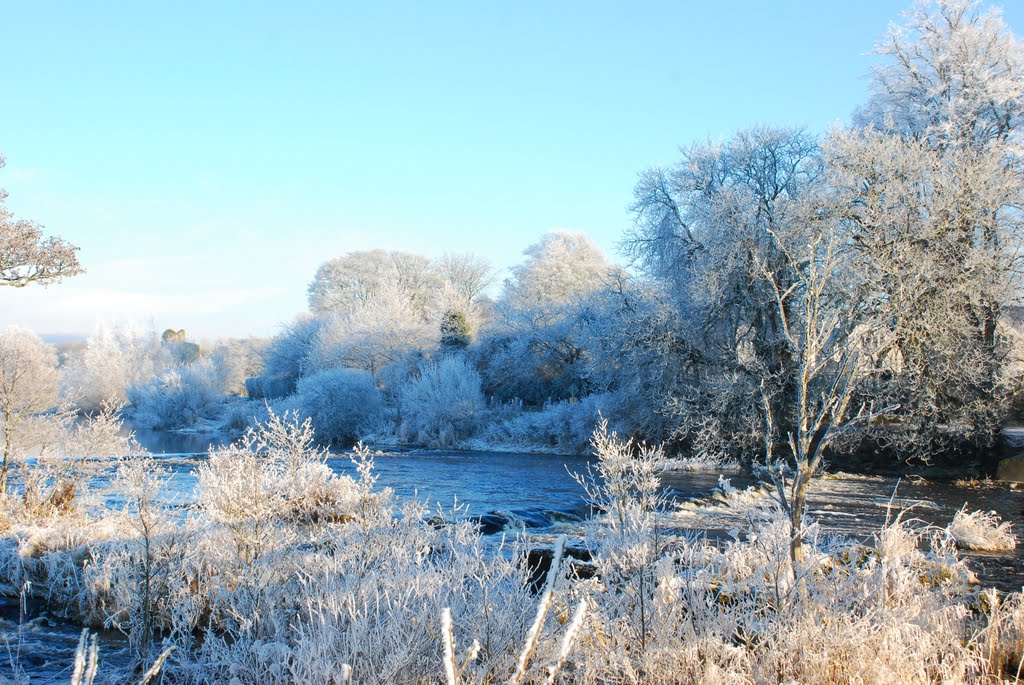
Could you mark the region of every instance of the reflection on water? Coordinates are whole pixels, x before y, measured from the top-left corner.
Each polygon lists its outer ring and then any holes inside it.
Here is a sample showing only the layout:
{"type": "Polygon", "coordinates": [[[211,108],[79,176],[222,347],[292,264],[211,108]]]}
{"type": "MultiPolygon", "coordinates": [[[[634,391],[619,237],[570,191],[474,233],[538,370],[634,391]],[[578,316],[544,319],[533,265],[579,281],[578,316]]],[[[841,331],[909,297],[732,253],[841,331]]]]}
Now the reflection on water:
{"type": "Polygon", "coordinates": [[[134,437],[144,449],[155,455],[195,455],[206,454],[211,448],[225,445],[230,442],[229,438],[220,433],[189,433],[148,430],[134,430],[134,437]]]}

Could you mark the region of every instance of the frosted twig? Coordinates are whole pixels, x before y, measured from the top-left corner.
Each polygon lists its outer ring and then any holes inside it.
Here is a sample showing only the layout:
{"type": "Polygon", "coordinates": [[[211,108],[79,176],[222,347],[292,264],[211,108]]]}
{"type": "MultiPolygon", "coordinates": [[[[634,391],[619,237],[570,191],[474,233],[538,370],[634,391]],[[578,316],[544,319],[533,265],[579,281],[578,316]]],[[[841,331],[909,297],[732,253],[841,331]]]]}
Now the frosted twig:
{"type": "Polygon", "coordinates": [[[548,573],[544,591],[538,607],[536,618],[527,635],[523,650],[520,654],[515,672],[509,681],[509,685],[517,685],[521,681],[540,636],[544,621],[552,603],[552,592],[559,570],[560,564],[566,541],[566,537],[562,535],[556,541],[552,563],[548,573]]]}
{"type": "Polygon", "coordinates": [[[158,675],[164,663],[175,647],[172,645],[163,651],[153,664],[147,671],[138,685],[146,685],[154,678],[158,675]]]}
{"type": "Polygon", "coordinates": [[[442,609],[441,618],[442,628],[441,628],[444,650],[444,662],[446,678],[448,685],[457,685],[457,678],[452,629],[452,621],[450,607],[446,607],[442,609]]]}
{"type": "Polygon", "coordinates": [[[587,612],[588,608],[588,603],[586,597],[581,601],[569,625],[563,638],[558,658],[555,664],[548,668],[548,676],[545,681],[545,685],[553,685],[555,678],[560,671],[570,651],[587,612]]]}

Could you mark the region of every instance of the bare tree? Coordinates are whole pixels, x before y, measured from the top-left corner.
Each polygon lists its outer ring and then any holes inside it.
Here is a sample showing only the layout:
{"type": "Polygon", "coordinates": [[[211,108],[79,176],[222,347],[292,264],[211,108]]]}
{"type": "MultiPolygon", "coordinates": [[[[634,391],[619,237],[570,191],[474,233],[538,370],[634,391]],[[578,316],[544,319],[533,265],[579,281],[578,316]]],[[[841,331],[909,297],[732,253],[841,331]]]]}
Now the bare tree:
{"type": "Polygon", "coordinates": [[[820,469],[824,458],[842,434],[892,408],[863,403],[856,404],[858,386],[865,377],[869,361],[887,342],[873,318],[863,317],[857,301],[846,296],[842,275],[848,264],[843,245],[832,228],[812,225],[813,229],[786,236],[770,229],[770,235],[785,256],[791,278],[782,282],[775,271],[762,262],[763,272],[772,289],[782,328],[782,339],[789,349],[796,366],[795,393],[789,397],[792,423],[784,427],[782,433],[788,449],[787,458],[780,458],[774,444],[777,415],[770,388],[777,387],[767,375],[761,385],[767,428],[765,432],[765,463],[776,489],[776,498],[789,517],[791,559],[794,565],[802,558],[803,523],[810,480],[820,469]]]}
{"type": "Polygon", "coordinates": [[[676,438],[683,444],[729,450],[731,458],[747,458],[761,444],[764,422],[757,389],[765,373],[781,388],[771,394],[778,423],[787,424],[785,395],[793,393],[791,350],[782,337],[782,323],[765,269],[784,285],[792,278],[784,255],[769,232],[790,230],[793,210],[805,195],[818,192],[823,184],[823,170],[817,140],[797,129],[759,127],[739,132],[723,144],[701,143],[683,150],[683,159],[671,169],[645,173],[635,191],[635,225],[622,244],[647,276],[663,284],[676,308],[682,342],[674,347],[684,358],[673,364],[687,375],[662,403],[674,415],[676,438]]]}
{"type": "Polygon", "coordinates": [[[470,253],[461,254],[445,253],[437,263],[437,270],[440,275],[461,298],[464,307],[468,307],[478,299],[495,280],[495,273],[493,268],[485,259],[470,253]]]}
{"type": "MultiPolygon", "coordinates": [[[[4,203],[8,193],[0,188],[0,286],[23,287],[32,283],[48,284],[58,282],[63,278],[83,273],[84,269],[79,264],[76,254],[78,248],[56,236],[43,237],[41,227],[31,221],[16,219],[4,203]]],[[[0,167],[4,167],[5,159],[0,155],[0,167]]]]}

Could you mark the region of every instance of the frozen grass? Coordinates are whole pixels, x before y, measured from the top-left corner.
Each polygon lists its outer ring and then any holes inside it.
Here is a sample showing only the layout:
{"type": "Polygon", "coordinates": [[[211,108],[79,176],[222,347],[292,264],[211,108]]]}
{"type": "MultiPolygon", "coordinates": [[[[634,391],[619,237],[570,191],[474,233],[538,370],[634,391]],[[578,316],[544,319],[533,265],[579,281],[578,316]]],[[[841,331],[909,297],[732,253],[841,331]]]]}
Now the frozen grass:
{"type": "Polygon", "coordinates": [[[666,457],[662,459],[661,466],[664,471],[677,471],[700,472],[707,471],[738,472],[742,469],[738,463],[732,462],[720,457],[695,455],[688,457],[666,457]]]}
{"type": "Polygon", "coordinates": [[[1017,542],[1009,522],[1002,522],[994,512],[973,511],[968,513],[965,506],[958,511],[947,528],[949,534],[961,549],[981,551],[1007,551],[1015,549],[1017,542]]]}
{"type": "Polygon", "coordinates": [[[377,487],[368,451],[357,450],[358,477],[337,476],[323,466],[323,454],[310,446],[309,426],[274,418],[240,444],[215,452],[200,474],[195,506],[184,515],[166,510],[157,498],[162,472],[144,460],[125,465],[116,481],[124,505],[117,511],[68,510],[35,520],[13,505],[6,509],[9,528],[0,545],[0,576],[8,593],[29,585],[34,595],[86,625],[115,627],[128,635],[140,674],[173,645],[160,670],[163,683],[542,683],[994,683],[1014,677],[1024,646],[1024,602],[1019,594],[1003,595],[976,586],[946,533],[896,519],[867,544],[808,532],[808,552],[793,573],[788,553],[788,521],[763,498],[740,498],[753,523],[748,534],[721,544],[667,534],[656,488],[662,453],[633,447],[604,430],[595,434],[598,478],[586,479],[590,496],[606,513],[586,527],[596,575],[585,580],[565,575],[556,562],[540,597],[532,596],[519,552],[487,554],[474,527],[413,504],[398,508],[388,491],[377,487]]]}

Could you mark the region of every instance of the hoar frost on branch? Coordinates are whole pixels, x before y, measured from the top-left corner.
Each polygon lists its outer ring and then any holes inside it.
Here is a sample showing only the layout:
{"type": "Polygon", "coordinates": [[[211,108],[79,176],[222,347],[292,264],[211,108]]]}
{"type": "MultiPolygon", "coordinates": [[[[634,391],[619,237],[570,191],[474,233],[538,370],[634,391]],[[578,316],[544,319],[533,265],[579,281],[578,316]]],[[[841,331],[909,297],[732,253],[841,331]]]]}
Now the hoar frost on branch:
{"type": "MultiPolygon", "coordinates": [[[[5,203],[8,194],[0,188],[0,285],[23,287],[32,283],[47,284],[59,282],[63,278],[80,274],[84,272],[77,258],[77,247],[56,236],[43,237],[41,227],[31,221],[16,219],[5,203]]],[[[0,154],[0,169],[5,165],[5,158],[0,154]]]]}
{"type": "Polygon", "coordinates": [[[874,320],[886,343],[870,355],[871,379],[856,385],[857,402],[894,410],[885,423],[864,426],[862,436],[902,457],[953,454],[963,447],[982,452],[992,446],[1017,383],[1004,327],[1003,308],[1019,303],[1024,179],[1019,153],[1024,93],[1024,49],[995,12],[982,13],[973,2],[942,0],[918,4],[878,47],[885,62],[872,73],[872,99],[858,114],[858,128],[831,131],[822,142],[795,130],[760,128],[741,132],[725,142],[692,146],[675,167],[647,171],[636,188],[635,227],[623,244],[640,268],[672,295],[681,326],[683,370],[663,404],[677,421],[676,438],[689,447],[749,454],[765,439],[777,447],[799,422],[793,412],[798,363],[782,329],[789,305],[776,306],[774,291],[786,292],[795,283],[775,237],[787,241],[801,232],[800,221],[828,222],[848,300],[844,307],[855,320],[874,320]],[[767,406],[755,400],[764,380],[772,387],[767,406]],[[772,414],[775,435],[764,433],[766,411],[772,414]],[[799,214],[811,199],[818,216],[799,214]],[[715,444],[708,436],[726,435],[729,445],[715,444]]]}

